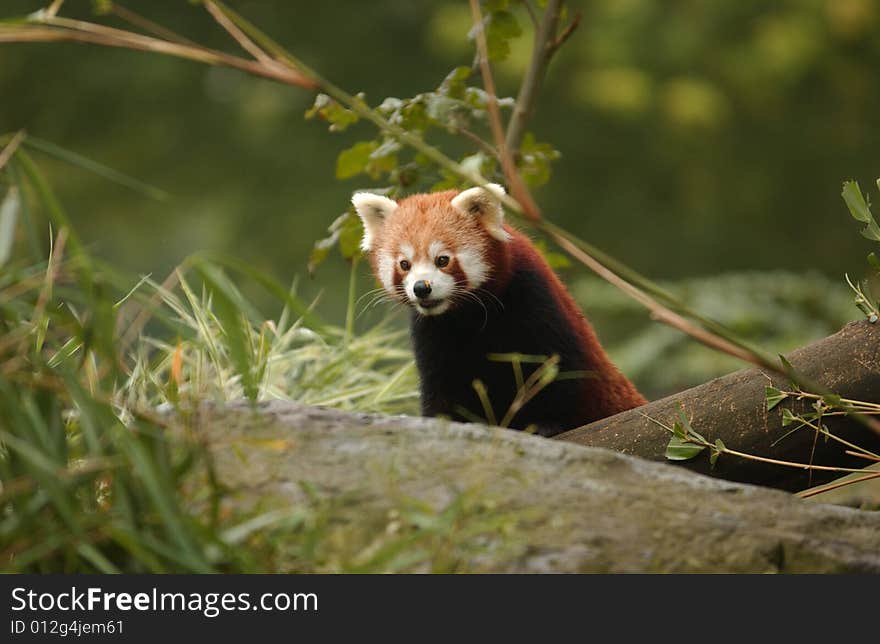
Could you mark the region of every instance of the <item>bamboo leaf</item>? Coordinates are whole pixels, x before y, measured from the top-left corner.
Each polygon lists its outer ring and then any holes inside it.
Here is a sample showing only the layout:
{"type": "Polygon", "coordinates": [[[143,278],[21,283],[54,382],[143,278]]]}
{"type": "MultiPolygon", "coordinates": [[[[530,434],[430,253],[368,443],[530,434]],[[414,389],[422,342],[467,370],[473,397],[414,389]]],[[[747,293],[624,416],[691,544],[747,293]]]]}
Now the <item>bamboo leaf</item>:
{"type": "Polygon", "coordinates": [[[705,448],[705,446],[694,444],[681,439],[678,435],[674,435],[668,444],[665,452],[665,456],[668,460],[677,461],[681,461],[690,460],[699,455],[705,448]]]}
{"type": "Polygon", "coordinates": [[[771,386],[767,386],[765,389],[765,399],[767,412],[773,409],[789,396],[785,393],[771,386]]]}
{"type": "Polygon", "coordinates": [[[10,258],[15,238],[15,232],[21,204],[18,188],[12,185],[9,189],[0,206],[0,267],[2,267],[10,258]]]}
{"type": "Polygon", "coordinates": [[[871,240],[880,242],[880,227],[872,215],[870,208],[860,189],[859,185],[857,181],[846,181],[843,185],[842,196],[853,218],[861,222],[867,224],[860,233],[865,237],[871,240]]]}
{"type": "Polygon", "coordinates": [[[23,144],[27,149],[35,150],[71,165],[82,169],[132,190],[149,198],[163,201],[169,198],[168,193],[156,187],[92,160],[84,156],[61,147],[53,143],[28,135],[23,144]]]}
{"type": "Polygon", "coordinates": [[[224,331],[227,348],[232,362],[241,380],[245,396],[252,402],[256,402],[259,388],[254,369],[252,348],[245,327],[243,309],[250,308],[234,286],[218,268],[207,263],[199,263],[196,268],[213,291],[215,311],[224,331]]]}

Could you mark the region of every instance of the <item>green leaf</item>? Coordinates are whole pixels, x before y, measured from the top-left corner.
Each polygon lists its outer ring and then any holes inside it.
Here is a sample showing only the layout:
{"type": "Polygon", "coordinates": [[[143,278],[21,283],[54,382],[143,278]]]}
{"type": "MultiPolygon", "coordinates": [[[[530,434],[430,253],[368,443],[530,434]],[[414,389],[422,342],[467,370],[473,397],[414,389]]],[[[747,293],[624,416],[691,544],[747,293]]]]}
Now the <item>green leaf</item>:
{"type": "Polygon", "coordinates": [[[454,68],[446,77],[437,89],[437,93],[451,98],[460,99],[464,98],[466,87],[466,81],[472,76],[472,68],[464,66],[454,68]]]}
{"type": "Polygon", "coordinates": [[[459,162],[460,166],[470,173],[476,173],[485,176],[491,175],[491,171],[494,170],[495,162],[494,158],[490,157],[481,151],[463,158],[459,162]]]}
{"type": "Polygon", "coordinates": [[[339,231],[339,248],[342,255],[346,260],[351,260],[360,255],[361,253],[360,243],[363,236],[363,227],[360,218],[349,212],[344,215],[342,224],[339,231]]]}
{"type": "Polygon", "coordinates": [[[826,394],[822,396],[822,401],[829,407],[833,408],[842,406],[842,400],[840,395],[834,394],[826,394]]]}
{"type": "Polygon", "coordinates": [[[508,11],[495,11],[488,16],[485,22],[485,30],[488,58],[494,62],[504,61],[509,55],[511,50],[509,40],[523,34],[515,15],[508,11]]]}
{"type": "Polygon", "coordinates": [[[765,391],[766,408],[768,412],[773,409],[789,396],[785,393],[771,386],[766,386],[765,391]]]}
{"type": "Polygon", "coordinates": [[[710,455],[710,464],[713,468],[721,454],[725,451],[726,447],[722,440],[719,437],[715,442],[714,446],[710,455]]]}
{"type": "Polygon", "coordinates": [[[378,144],[374,141],[368,142],[359,142],[350,148],[342,151],[337,158],[336,169],[336,179],[347,179],[366,171],[367,166],[370,161],[371,154],[378,148],[378,144]]]}
{"type": "Polygon", "coordinates": [[[704,443],[708,442],[705,438],[692,427],[682,407],[678,410],[680,422],[686,436],[692,436],[704,443]]]}
{"type": "Polygon", "coordinates": [[[224,332],[226,344],[231,361],[240,377],[245,396],[252,402],[256,402],[258,391],[258,384],[252,359],[252,352],[243,317],[243,311],[249,308],[234,285],[219,268],[204,261],[195,266],[212,290],[215,312],[224,332]]]}
{"type": "Polygon", "coordinates": [[[684,441],[676,435],[672,437],[666,449],[665,456],[668,460],[677,461],[681,461],[690,460],[699,455],[706,447],[684,441]]]}
{"type": "Polygon", "coordinates": [[[435,93],[426,94],[426,113],[429,118],[445,126],[449,124],[450,119],[452,115],[459,107],[459,103],[457,100],[435,93]]]}
{"type": "Polygon", "coordinates": [[[331,249],[338,244],[340,252],[346,260],[351,260],[361,255],[360,244],[363,234],[363,228],[359,217],[354,214],[353,210],[349,210],[337,217],[328,229],[329,235],[315,242],[308,263],[308,272],[313,275],[318,266],[325,261],[331,249]]]}
{"type": "Polygon", "coordinates": [[[783,367],[784,372],[790,376],[796,375],[796,371],[792,364],[782,354],[778,354],[778,357],[783,367]]]}
{"type": "Polygon", "coordinates": [[[790,410],[787,408],[782,408],[782,427],[788,426],[794,423],[799,421],[798,417],[790,410]]]}
{"type": "Polygon", "coordinates": [[[328,129],[332,132],[340,132],[345,130],[350,126],[358,122],[359,118],[355,112],[349,109],[344,107],[326,94],[318,94],[313,105],[305,114],[305,119],[311,119],[317,116],[331,124],[328,129]]]}
{"type": "Polygon", "coordinates": [[[870,265],[877,270],[880,271],[880,260],[874,252],[872,252],[866,257],[870,265]]]}
{"type": "Polygon", "coordinates": [[[860,232],[863,236],[871,240],[880,242],[880,227],[875,220],[870,210],[869,206],[861,192],[858,182],[854,181],[846,181],[843,185],[842,196],[853,218],[866,224],[865,228],[860,232]]]}
{"type": "Polygon", "coordinates": [[[531,187],[538,187],[547,183],[551,175],[551,163],[559,159],[561,154],[549,144],[536,142],[533,134],[529,132],[524,136],[520,150],[519,168],[524,179],[531,187]]]}
{"type": "Polygon", "coordinates": [[[395,154],[401,150],[402,146],[399,142],[393,139],[387,139],[369,155],[371,159],[381,159],[395,154]]]}
{"type": "Polygon", "coordinates": [[[21,203],[19,196],[19,192],[17,186],[11,186],[8,191],[0,206],[0,267],[2,267],[10,258],[15,237],[16,226],[21,203]]]}

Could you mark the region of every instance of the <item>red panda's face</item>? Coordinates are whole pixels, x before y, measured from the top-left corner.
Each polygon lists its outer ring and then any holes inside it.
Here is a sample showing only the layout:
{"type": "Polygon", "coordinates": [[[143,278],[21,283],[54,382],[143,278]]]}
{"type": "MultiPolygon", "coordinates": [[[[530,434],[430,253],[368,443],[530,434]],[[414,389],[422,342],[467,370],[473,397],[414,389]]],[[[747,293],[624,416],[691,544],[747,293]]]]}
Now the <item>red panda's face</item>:
{"type": "Polygon", "coordinates": [[[474,188],[458,194],[452,191],[411,196],[398,203],[385,197],[368,193],[354,194],[353,202],[364,224],[363,250],[369,251],[373,268],[382,285],[391,296],[412,306],[419,314],[427,316],[440,315],[470,298],[491,277],[492,267],[489,260],[492,245],[505,242],[509,237],[503,226],[503,214],[496,195],[504,193],[502,187],[491,184],[491,189],[474,188]]]}

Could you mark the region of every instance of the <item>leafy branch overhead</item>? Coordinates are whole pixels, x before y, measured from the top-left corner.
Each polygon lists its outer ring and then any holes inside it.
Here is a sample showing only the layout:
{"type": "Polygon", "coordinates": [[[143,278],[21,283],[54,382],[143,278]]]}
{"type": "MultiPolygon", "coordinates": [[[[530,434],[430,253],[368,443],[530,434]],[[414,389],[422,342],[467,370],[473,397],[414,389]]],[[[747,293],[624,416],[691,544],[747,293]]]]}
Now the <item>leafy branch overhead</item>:
{"type": "MultiPolygon", "coordinates": [[[[850,180],[843,183],[842,196],[853,218],[866,225],[860,232],[866,238],[873,241],[880,242],[880,228],[870,209],[870,198],[863,195],[857,181],[850,180]]],[[[847,281],[856,296],[855,302],[858,307],[868,318],[870,322],[876,323],[880,317],[880,299],[873,294],[870,280],[859,281],[855,283],[847,277],[847,281]]],[[[875,252],[870,252],[867,258],[869,264],[875,271],[877,276],[880,277],[880,260],[875,252]]],[[[876,182],[880,190],[880,178],[876,182]]]]}

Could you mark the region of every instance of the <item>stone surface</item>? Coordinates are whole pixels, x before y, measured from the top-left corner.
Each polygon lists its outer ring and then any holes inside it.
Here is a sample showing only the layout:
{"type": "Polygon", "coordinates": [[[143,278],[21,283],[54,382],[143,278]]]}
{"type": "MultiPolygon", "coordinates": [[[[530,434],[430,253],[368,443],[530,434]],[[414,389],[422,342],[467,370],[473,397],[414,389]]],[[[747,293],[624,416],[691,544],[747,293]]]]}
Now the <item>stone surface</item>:
{"type": "Polygon", "coordinates": [[[441,507],[462,490],[477,490],[498,510],[518,516],[514,547],[485,548],[464,569],[503,572],[880,572],[880,514],[805,502],[784,492],[713,479],[683,469],[604,450],[497,429],[421,418],[381,417],[272,402],[251,409],[243,404],[204,410],[200,415],[200,433],[209,440],[221,479],[236,492],[236,504],[272,508],[305,502],[302,480],[327,497],[350,495],[358,500],[346,506],[349,520],[388,510],[390,490],[441,507]]]}

